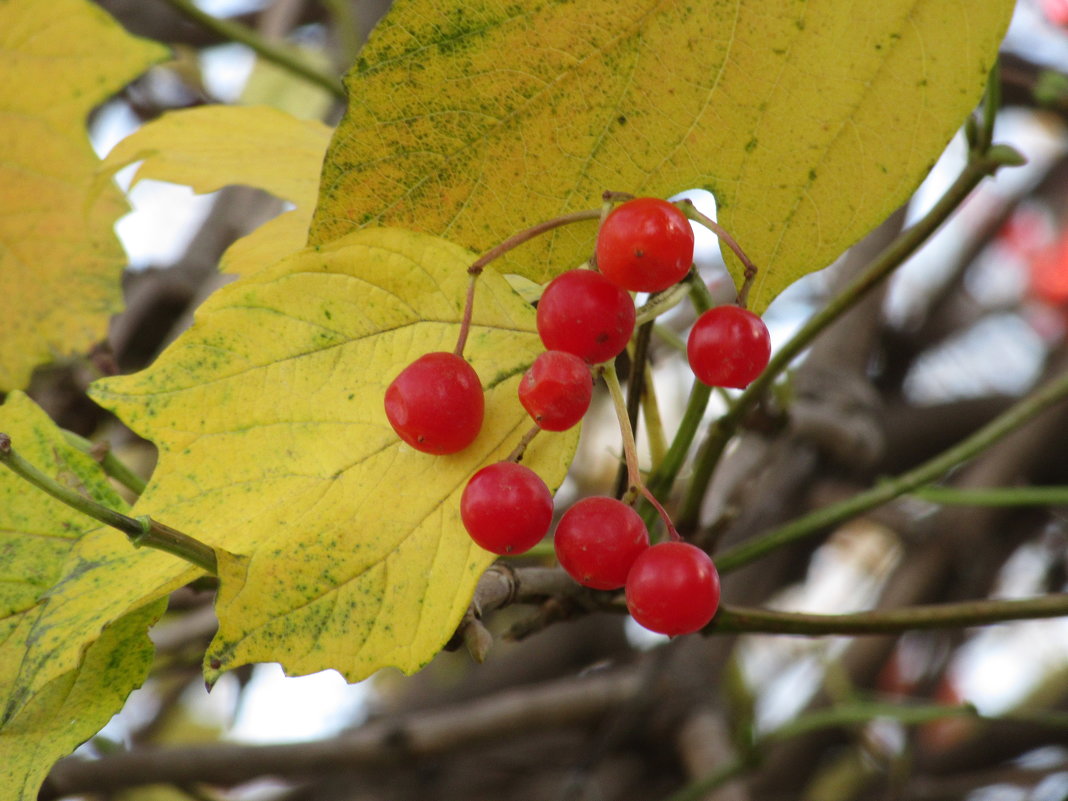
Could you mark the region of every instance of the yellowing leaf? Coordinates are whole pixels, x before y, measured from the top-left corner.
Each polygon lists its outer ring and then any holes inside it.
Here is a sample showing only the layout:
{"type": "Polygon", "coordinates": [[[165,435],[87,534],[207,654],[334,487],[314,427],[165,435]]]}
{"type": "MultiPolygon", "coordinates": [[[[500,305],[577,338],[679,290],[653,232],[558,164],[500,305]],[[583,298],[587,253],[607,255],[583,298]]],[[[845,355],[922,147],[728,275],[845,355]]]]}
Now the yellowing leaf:
{"type": "Polygon", "coordinates": [[[219,272],[238,275],[247,275],[274,263],[304,246],[307,238],[307,232],[313,206],[309,203],[299,208],[285,212],[263,224],[248,234],[234,241],[220,257],[219,272]]]}
{"type": "Polygon", "coordinates": [[[222,269],[246,275],[304,246],[309,222],[317,194],[320,168],[332,129],[317,121],[300,119],[268,106],[205,106],[171,112],[139,129],[117,145],[101,164],[106,176],[134,162],[143,161],[135,175],[134,182],[147,178],[187,185],[201,193],[213,192],[227,185],[240,184],[259,188],[294,204],[298,208],[281,216],[270,229],[261,228],[242,240],[240,248],[224,255],[222,269]],[[274,254],[267,261],[260,261],[265,253],[274,254]]]}
{"type": "MultiPolygon", "coordinates": [[[[515,394],[522,373],[541,349],[532,310],[496,273],[479,279],[467,355],[486,388],[486,422],[476,442],[461,454],[437,457],[416,452],[400,441],[384,417],[383,394],[392,377],[423,352],[452,349],[457,337],[473,254],[440,239],[395,229],[366,229],[319,248],[309,248],[217,292],[199,309],[194,325],[143,373],[96,382],[92,396],[158,445],[161,461],[137,509],[242,556],[220,558],[219,633],[209,652],[209,676],[249,661],[279,661],[293,674],[334,667],[353,681],[389,664],[411,672],[426,663],[449,638],[467,606],[477,578],[493,557],[470,542],[459,521],[458,499],[467,478],[482,465],[505,457],[531,425],[515,394]]],[[[524,460],[554,487],[563,479],[576,441],[575,433],[539,435],[524,460]]]]}
{"type": "MultiPolygon", "coordinates": [[[[597,206],[604,189],[665,196],[693,187],[709,188],[719,200],[719,219],[761,269],[749,300],[757,312],[798,276],[826,265],[906,200],[978,99],[1012,11],[1013,0],[974,2],[919,0],[772,2],[765,0],[592,0],[461,3],[438,0],[397,0],[346,79],[351,102],[330,146],[310,242],[324,243],[367,223],[400,225],[441,235],[482,252],[520,229],[568,211],[597,206]]],[[[589,257],[593,223],[567,227],[518,250],[504,268],[541,281],[589,257]]]]}
{"type": "MultiPolygon", "coordinates": [[[[5,468],[0,466],[0,799],[33,799],[51,764],[98,730],[119,710],[127,694],[143,681],[153,653],[144,632],[161,610],[158,605],[146,608],[110,627],[99,640],[95,631],[67,632],[63,667],[47,673],[35,669],[37,664],[30,656],[38,639],[64,638],[64,634],[41,625],[51,587],[85,563],[75,558],[81,539],[99,526],[96,522],[44,494],[5,468]]],[[[60,430],[24,394],[14,391],[0,409],[0,430],[11,436],[15,449],[47,474],[112,508],[125,508],[97,462],[67,444],[60,430]]],[[[122,535],[113,531],[120,547],[133,551],[122,535]]]]}
{"type": "Polygon", "coordinates": [[[90,647],[78,668],[51,681],[11,718],[0,725],[0,792],[3,798],[15,801],[34,801],[43,782],[53,764],[101,729],[113,715],[121,709],[128,695],[142,683],[153,661],[154,648],[146,633],[163,611],[166,601],[159,601],[127,616],[108,627],[90,647]]]}
{"type": "Polygon", "coordinates": [[[126,260],[111,227],[124,210],[119,193],[112,187],[90,193],[97,161],[86,136],[85,121],[89,111],[167,53],[161,46],[130,37],[97,6],[85,0],[7,0],[0,4],[0,205],[0,296],[4,301],[4,313],[0,318],[0,391],[25,386],[34,367],[59,355],[83,351],[104,337],[109,316],[121,307],[120,276],[126,260]]]}

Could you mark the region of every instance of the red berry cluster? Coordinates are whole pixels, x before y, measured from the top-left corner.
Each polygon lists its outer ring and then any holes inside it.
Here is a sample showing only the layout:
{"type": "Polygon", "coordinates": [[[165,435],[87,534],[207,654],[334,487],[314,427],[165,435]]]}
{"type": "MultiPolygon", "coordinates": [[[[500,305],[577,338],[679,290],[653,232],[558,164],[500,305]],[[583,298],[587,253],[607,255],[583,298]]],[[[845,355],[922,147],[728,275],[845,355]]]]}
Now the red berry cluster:
{"type": "MultiPolygon", "coordinates": [[[[636,311],[631,292],[662,292],[685,278],[693,262],[694,235],[687,218],[674,205],[656,198],[637,198],[617,206],[603,220],[596,243],[596,270],[577,269],[561,274],[545,287],[537,307],[537,328],[545,348],[519,382],[518,397],[539,430],[563,431],[579,423],[591,403],[594,365],[612,361],[624,350],[635,329],[636,311]]],[[[667,520],[671,539],[652,546],[646,526],[633,507],[611,497],[588,497],[571,506],[560,519],[553,541],[560,565],[581,585],[600,590],[625,590],[628,609],[639,624],[670,636],[697,631],[710,621],[719,603],[719,578],[708,554],[680,540],[667,520]]],[[[412,447],[431,454],[453,454],[465,448],[478,436],[484,413],[483,391],[476,373],[461,355],[465,331],[455,353],[430,352],[406,367],[389,386],[384,397],[387,417],[399,436],[412,447]]],[[[478,545],[497,554],[520,554],[534,546],[548,533],[553,515],[552,493],[534,470],[510,460],[483,467],[470,479],[461,496],[460,515],[466,530],[478,545]]],[[[695,324],[688,340],[688,359],[696,378],[711,386],[745,388],[766,366],[770,352],[767,330],[760,318],[740,306],[726,305],[706,311],[695,324]]]]}

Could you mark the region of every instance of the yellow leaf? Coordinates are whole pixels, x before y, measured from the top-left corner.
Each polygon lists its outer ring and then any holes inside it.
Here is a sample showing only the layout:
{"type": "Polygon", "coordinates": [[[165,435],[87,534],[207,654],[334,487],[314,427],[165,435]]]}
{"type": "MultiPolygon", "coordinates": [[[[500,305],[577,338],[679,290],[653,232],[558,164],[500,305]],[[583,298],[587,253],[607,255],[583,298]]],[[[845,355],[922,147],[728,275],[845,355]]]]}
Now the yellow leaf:
{"type": "MultiPolygon", "coordinates": [[[[220,556],[219,633],[209,652],[209,676],[250,661],[280,661],[291,674],[336,668],[353,681],[389,664],[410,672],[425,664],[448,640],[469,603],[477,577],[494,557],[471,543],[458,518],[458,499],[467,478],[482,465],[505,458],[531,424],[515,395],[522,372],[542,349],[532,311],[497,274],[484,274],[477,287],[473,326],[465,352],[486,388],[486,422],[476,442],[461,454],[434,457],[403,445],[384,418],[383,395],[388,382],[407,364],[425,352],[453,349],[459,327],[473,254],[442,240],[401,230],[368,228],[320,248],[309,248],[215,293],[197,313],[195,324],[145,372],[96,382],[91,395],[160,447],[160,463],[137,509],[242,556],[220,556]]],[[[554,488],[563,480],[578,435],[571,433],[539,435],[524,460],[554,488]]],[[[133,579],[111,573],[120,588],[133,579]]]]}
{"type": "Polygon", "coordinates": [[[42,783],[54,763],[100,730],[123,705],[128,695],[142,683],[153,661],[154,648],[146,632],[162,613],[167,602],[161,600],[122,618],[104,630],[100,637],[89,647],[79,667],[51,681],[23,705],[16,714],[0,726],[0,797],[14,801],[35,801],[42,783]]]}
{"type": "MultiPolygon", "coordinates": [[[[694,186],[713,190],[722,222],[761,269],[749,301],[758,313],[784,286],[831,261],[907,199],[979,97],[1013,8],[1012,0],[965,3],[940,0],[884,0],[859,7],[851,0],[770,3],[765,0],[596,0],[456,3],[443,0],[397,0],[347,77],[350,105],[327,154],[320,199],[308,241],[322,244],[367,223],[400,225],[444,236],[481,252],[521,229],[568,211],[597,206],[604,189],[665,197],[694,186]]],[[[516,251],[502,268],[541,281],[589,257],[594,227],[571,225],[516,251]]]]}
{"type": "Polygon", "coordinates": [[[97,161],[86,136],[85,121],[89,111],[167,53],[161,46],[129,36],[96,5],[84,0],[8,0],[0,4],[0,216],[0,298],[4,298],[4,313],[0,319],[0,392],[26,385],[33,368],[60,355],[84,351],[105,336],[109,316],[121,307],[120,276],[126,259],[111,227],[125,209],[118,191],[109,185],[103,192],[91,190],[97,161]]]}
{"type": "Polygon", "coordinates": [[[135,174],[134,182],[147,178],[187,185],[200,193],[213,192],[227,185],[238,184],[259,188],[294,204],[296,208],[249,235],[223,256],[222,269],[244,275],[305,246],[308,225],[317,195],[320,167],[332,130],[316,120],[301,120],[268,106],[205,106],[170,112],[142,127],[118,144],[102,163],[102,175],[108,175],[138,160],[143,162],[135,174]],[[265,253],[273,254],[268,260],[261,260],[265,253]]]}
{"type": "MultiPolygon", "coordinates": [[[[51,764],[101,728],[121,706],[127,694],[143,681],[153,652],[144,633],[161,611],[159,605],[148,607],[97,634],[107,619],[94,629],[51,630],[41,624],[51,586],[86,566],[76,555],[82,539],[99,527],[97,523],[33,487],[7,469],[0,466],[0,799],[33,799],[51,764]],[[64,666],[54,671],[38,671],[31,655],[39,639],[53,640],[64,653],[64,666]]],[[[58,427],[22,393],[14,391],[0,409],[0,430],[11,436],[15,449],[47,474],[114,509],[126,508],[96,461],[67,444],[58,427]]],[[[133,550],[122,535],[112,531],[116,543],[127,551],[133,550]]]]}
{"type": "Polygon", "coordinates": [[[306,243],[308,227],[314,205],[308,204],[283,213],[260,226],[248,234],[234,241],[220,257],[219,272],[237,275],[248,275],[261,269],[302,248],[306,243]]]}

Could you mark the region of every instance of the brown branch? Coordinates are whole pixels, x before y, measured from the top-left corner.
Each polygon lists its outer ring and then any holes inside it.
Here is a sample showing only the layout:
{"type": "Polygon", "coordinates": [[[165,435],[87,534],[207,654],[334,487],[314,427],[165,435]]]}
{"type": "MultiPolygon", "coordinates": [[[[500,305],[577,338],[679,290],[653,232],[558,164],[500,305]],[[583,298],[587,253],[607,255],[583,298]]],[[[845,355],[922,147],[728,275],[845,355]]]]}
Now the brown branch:
{"type": "Polygon", "coordinates": [[[641,684],[634,670],[621,670],[580,679],[566,679],[541,685],[502,692],[493,696],[398,719],[376,721],[332,740],[289,745],[253,746],[221,743],[165,749],[161,748],[114,754],[95,761],[67,758],[55,765],[38,797],[38,801],[50,801],[70,795],[117,790],[147,784],[181,784],[201,782],[229,787],[264,776],[287,778],[316,776],[326,773],[393,764],[400,760],[431,756],[521,733],[589,724],[631,697],[641,684]]]}

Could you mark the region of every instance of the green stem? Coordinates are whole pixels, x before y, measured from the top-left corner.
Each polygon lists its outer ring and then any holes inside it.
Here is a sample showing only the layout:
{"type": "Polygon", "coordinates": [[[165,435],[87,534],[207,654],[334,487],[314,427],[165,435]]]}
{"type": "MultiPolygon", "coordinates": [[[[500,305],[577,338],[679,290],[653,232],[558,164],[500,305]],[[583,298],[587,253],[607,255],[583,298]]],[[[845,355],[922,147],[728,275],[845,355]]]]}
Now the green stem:
{"type": "MultiPolygon", "coordinates": [[[[625,406],[628,423],[632,433],[637,430],[640,410],[644,393],[648,354],[653,322],[649,321],[638,328],[633,340],[633,347],[631,351],[631,361],[625,406]]],[[[613,495],[621,497],[627,489],[629,466],[625,469],[621,467],[617,472],[613,495]]]]}
{"type": "Polygon", "coordinates": [[[63,434],[68,443],[89,456],[99,463],[107,475],[114,479],[138,496],[142,494],[147,486],[147,482],[135,473],[108,448],[102,449],[97,445],[73,432],[64,430],[63,434]]]}
{"type": "Polygon", "coordinates": [[[1068,486],[979,488],[965,489],[937,486],[917,488],[909,494],[926,501],[940,505],[983,506],[1003,507],[1016,506],[1049,506],[1063,504],[1068,504],[1068,486]]]}
{"type": "Polygon", "coordinates": [[[763,609],[721,606],[711,624],[703,631],[707,634],[761,633],[806,636],[882,635],[902,633],[906,631],[974,627],[1011,621],[1068,616],[1068,594],[1053,594],[1035,598],[987,600],[915,606],[898,609],[831,615],[786,612],[763,609]]]}
{"type": "Polygon", "coordinates": [[[126,534],[135,547],[150,547],[173,554],[212,574],[217,574],[217,564],[214,550],[209,546],[146,516],[141,516],[135,519],[111,509],[61,484],[35,467],[12,448],[10,436],[0,433],[0,462],[22,478],[70,507],[126,534]]]}
{"type": "Polygon", "coordinates": [[[244,25],[215,17],[202,11],[192,0],[164,0],[171,6],[188,19],[228,40],[246,45],[264,59],[281,67],[306,80],[323,88],[340,100],[346,100],[347,96],[340,80],[336,77],[321,71],[309,64],[289,47],[276,44],[268,41],[244,25]]]}
{"type": "Polygon", "coordinates": [[[780,741],[821,729],[860,725],[878,718],[892,719],[906,725],[918,725],[951,717],[979,717],[976,708],[970,704],[958,705],[880,703],[865,701],[855,701],[847,703],[807,712],[771,732],[763,739],[767,741],[780,741]]]}
{"type": "Polygon", "coordinates": [[[910,257],[951,215],[981,181],[1002,166],[1021,164],[1019,153],[1005,146],[994,146],[985,154],[974,154],[959,176],[928,213],[881,252],[866,271],[855,279],[835,298],[811,317],[794,336],[776,352],[763,372],[738,398],[733,407],[712,425],[695,461],[694,475],[678,515],[677,524],[683,532],[697,527],[702,499],[724,449],[743,419],[770,388],[774,381],[802,351],[808,347],[818,334],[834,322],[910,257]]]}
{"type": "MultiPolygon", "coordinates": [[[[684,465],[692,443],[701,423],[711,395],[711,388],[698,381],[694,381],[680,425],[664,457],[649,476],[647,483],[650,492],[659,497],[665,496],[671,489],[678,474],[684,465]]],[[[691,300],[697,313],[700,314],[712,307],[712,299],[707,287],[694,271],[688,277],[691,300]]],[[[651,521],[650,510],[646,507],[644,516],[648,525],[651,521]]]]}
{"type": "Polygon", "coordinates": [[[659,465],[666,453],[668,447],[664,430],[659,401],[655,388],[653,371],[648,361],[645,366],[644,393],[644,401],[642,405],[643,418],[647,435],[652,463],[654,466],[659,465]]]}
{"type": "Polygon", "coordinates": [[[737,304],[743,308],[747,306],[748,293],[757,273],[757,267],[748,257],[734,238],[721,226],[717,222],[698,210],[690,199],[684,199],[674,203],[687,217],[710,229],[736,255],[743,265],[743,283],[737,294],[737,304]]]}
{"type": "Polygon", "coordinates": [[[663,343],[682,355],[685,356],[687,350],[685,341],[673,330],[665,325],[654,323],[654,333],[663,343]]]}
{"type": "Polygon", "coordinates": [[[625,400],[613,361],[604,365],[604,377],[611,396],[621,432],[630,490],[640,493],[655,509],[665,524],[668,536],[671,541],[678,541],[680,538],[670,516],[652,493],[647,489],[641,477],[635,440],[628,416],[625,400]]]}
{"type": "Polygon", "coordinates": [[[683,280],[668,289],[653,295],[640,307],[636,311],[636,327],[652,321],[659,316],[669,311],[680,303],[686,296],[689,291],[688,282],[683,280]]]}
{"type": "Polygon", "coordinates": [[[937,480],[950,470],[975,456],[1049,407],[1068,396],[1068,374],[1048,382],[1015,404],[999,416],[961,442],[912,470],[881,483],[842,502],[825,507],[779,527],[762,536],[727,551],[717,557],[716,562],[720,573],[730,572],[780,547],[817,533],[937,480]]]}

